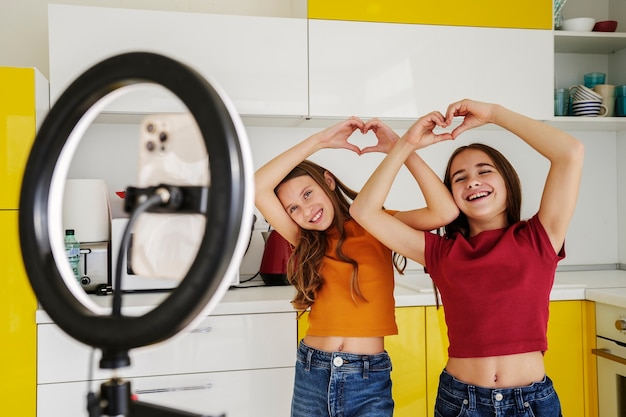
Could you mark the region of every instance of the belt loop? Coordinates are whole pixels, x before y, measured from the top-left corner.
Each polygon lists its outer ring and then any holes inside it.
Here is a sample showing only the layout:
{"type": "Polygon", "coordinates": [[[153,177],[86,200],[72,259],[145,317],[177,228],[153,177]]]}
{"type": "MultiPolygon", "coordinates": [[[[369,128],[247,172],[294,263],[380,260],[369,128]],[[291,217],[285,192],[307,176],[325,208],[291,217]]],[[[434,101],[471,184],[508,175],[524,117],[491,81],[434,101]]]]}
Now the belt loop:
{"type": "Polygon", "coordinates": [[[524,403],[523,393],[521,388],[515,388],[514,393],[515,391],[516,406],[517,404],[518,411],[522,412],[525,410],[524,403]]]}
{"type": "Polygon", "coordinates": [[[306,371],[310,371],[311,370],[311,366],[312,358],[314,351],[313,349],[309,348],[307,352],[307,355],[305,369],[306,371]]]}
{"type": "Polygon", "coordinates": [[[369,365],[370,365],[368,356],[364,356],[362,357],[363,363],[363,379],[368,379],[369,377],[369,365]]]}
{"type": "Polygon", "coordinates": [[[475,386],[471,385],[468,385],[468,389],[469,411],[474,411],[476,407],[476,399],[475,386]]]}

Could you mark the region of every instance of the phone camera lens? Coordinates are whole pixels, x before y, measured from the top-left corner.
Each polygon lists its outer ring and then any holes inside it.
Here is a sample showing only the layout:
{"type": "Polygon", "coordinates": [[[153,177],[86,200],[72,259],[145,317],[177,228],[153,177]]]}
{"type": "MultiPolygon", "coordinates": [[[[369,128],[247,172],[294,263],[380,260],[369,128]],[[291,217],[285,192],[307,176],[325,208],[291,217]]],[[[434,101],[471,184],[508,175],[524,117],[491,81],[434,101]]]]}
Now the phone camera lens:
{"type": "Polygon", "coordinates": [[[159,139],[161,142],[165,142],[167,140],[168,136],[166,132],[161,132],[159,135],[159,139]]]}
{"type": "Polygon", "coordinates": [[[155,147],[155,146],[154,142],[150,141],[149,140],[146,144],[146,149],[150,152],[154,151],[155,147]]]}
{"type": "Polygon", "coordinates": [[[146,129],[148,133],[149,131],[150,133],[154,131],[155,129],[155,128],[154,124],[150,123],[146,125],[146,129]]]}

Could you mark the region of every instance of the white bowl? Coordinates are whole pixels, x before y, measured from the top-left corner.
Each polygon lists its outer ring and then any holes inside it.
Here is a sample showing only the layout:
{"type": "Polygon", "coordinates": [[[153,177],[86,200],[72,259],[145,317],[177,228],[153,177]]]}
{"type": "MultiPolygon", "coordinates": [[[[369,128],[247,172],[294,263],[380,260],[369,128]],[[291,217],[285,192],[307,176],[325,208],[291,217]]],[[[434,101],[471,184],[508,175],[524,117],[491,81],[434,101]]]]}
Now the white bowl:
{"type": "Polygon", "coordinates": [[[592,31],[593,28],[596,22],[595,18],[585,17],[576,18],[568,19],[564,20],[562,24],[562,29],[566,31],[588,32],[592,31]]]}

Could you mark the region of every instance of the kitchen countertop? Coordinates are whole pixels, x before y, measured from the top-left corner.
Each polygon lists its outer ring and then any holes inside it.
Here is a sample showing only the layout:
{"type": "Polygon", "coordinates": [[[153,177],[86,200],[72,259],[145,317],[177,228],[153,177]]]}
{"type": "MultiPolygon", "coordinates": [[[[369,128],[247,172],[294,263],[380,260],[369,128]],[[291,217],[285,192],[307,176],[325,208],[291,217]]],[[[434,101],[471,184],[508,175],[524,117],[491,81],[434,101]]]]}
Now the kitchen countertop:
{"type": "MultiPolygon", "coordinates": [[[[620,270],[556,272],[555,283],[550,297],[551,301],[566,300],[588,300],[626,307],[626,271],[620,270]]],[[[229,290],[210,315],[220,315],[262,313],[293,312],[290,302],[294,294],[292,286],[266,286],[259,280],[229,290]]],[[[396,276],[395,299],[398,307],[435,305],[434,293],[431,281],[428,275],[418,271],[411,271],[406,274],[396,276]]],[[[168,293],[139,293],[125,295],[123,301],[123,314],[136,316],[145,314],[167,297],[168,293]]],[[[91,295],[89,299],[98,307],[109,308],[113,297],[91,295]]],[[[36,323],[51,323],[52,319],[40,308],[36,314],[36,323]]]]}

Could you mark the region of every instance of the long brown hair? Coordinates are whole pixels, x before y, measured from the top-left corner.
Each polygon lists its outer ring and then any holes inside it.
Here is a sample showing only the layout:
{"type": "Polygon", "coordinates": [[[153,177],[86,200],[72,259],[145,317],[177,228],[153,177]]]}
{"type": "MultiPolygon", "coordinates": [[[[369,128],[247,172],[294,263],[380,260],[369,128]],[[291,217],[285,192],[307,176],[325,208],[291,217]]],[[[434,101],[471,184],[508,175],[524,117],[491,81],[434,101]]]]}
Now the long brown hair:
{"type": "MultiPolygon", "coordinates": [[[[452,192],[451,175],[451,166],[455,158],[461,153],[466,150],[476,150],[481,151],[487,155],[493,162],[496,169],[502,175],[505,185],[507,193],[506,218],[507,226],[514,224],[520,220],[521,212],[522,197],[521,184],[517,173],[511,164],[501,152],[487,145],[479,143],[474,143],[469,145],[460,147],[455,150],[450,157],[447,166],[444,177],[444,183],[448,190],[452,192]]],[[[469,233],[469,223],[465,214],[461,211],[458,217],[444,228],[447,236],[451,236],[458,231],[466,237],[469,233]]]]}
{"type": "MultiPolygon", "coordinates": [[[[305,310],[313,304],[320,289],[323,284],[323,278],[320,274],[321,265],[328,245],[325,231],[315,231],[301,228],[299,240],[294,248],[287,265],[287,276],[290,283],[295,287],[297,291],[292,303],[297,310],[305,310]]],[[[352,278],[350,284],[352,297],[356,302],[357,298],[363,301],[367,301],[360,290],[358,278],[358,263],[343,253],[342,248],[346,238],[344,227],[344,223],[351,218],[349,211],[350,205],[358,193],[347,186],[333,175],[330,171],[311,161],[305,160],[296,166],[281,182],[274,190],[276,192],[281,185],[291,179],[305,175],[310,176],[322,189],[326,193],[333,205],[335,214],[330,228],[336,228],[340,236],[336,250],[337,257],[342,261],[351,264],[353,268],[352,278]],[[335,184],[334,191],[330,188],[325,178],[325,172],[333,177],[335,184]]],[[[401,273],[402,262],[394,255],[394,264],[401,273]]]]}

